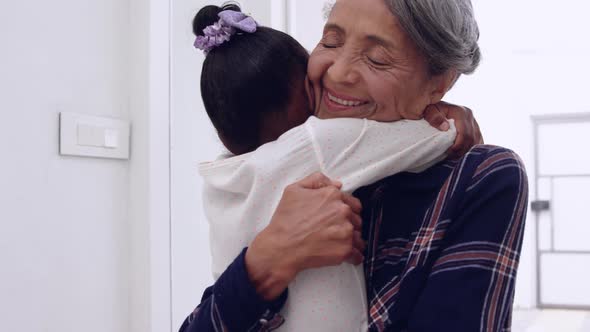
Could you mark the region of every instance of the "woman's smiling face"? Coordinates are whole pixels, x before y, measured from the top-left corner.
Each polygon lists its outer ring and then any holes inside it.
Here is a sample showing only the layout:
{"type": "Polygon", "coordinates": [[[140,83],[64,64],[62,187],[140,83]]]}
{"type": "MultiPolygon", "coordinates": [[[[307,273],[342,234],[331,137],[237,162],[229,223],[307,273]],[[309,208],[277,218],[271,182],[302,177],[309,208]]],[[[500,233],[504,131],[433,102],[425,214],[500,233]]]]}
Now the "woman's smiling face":
{"type": "Polygon", "coordinates": [[[426,106],[440,101],[447,87],[442,85],[442,77],[434,77],[429,74],[427,61],[398,24],[396,19],[383,0],[338,0],[334,6],[325,26],[322,39],[311,55],[307,73],[315,88],[316,102],[316,116],[323,118],[347,117],[364,118],[381,121],[393,121],[401,119],[420,119],[426,106]]]}

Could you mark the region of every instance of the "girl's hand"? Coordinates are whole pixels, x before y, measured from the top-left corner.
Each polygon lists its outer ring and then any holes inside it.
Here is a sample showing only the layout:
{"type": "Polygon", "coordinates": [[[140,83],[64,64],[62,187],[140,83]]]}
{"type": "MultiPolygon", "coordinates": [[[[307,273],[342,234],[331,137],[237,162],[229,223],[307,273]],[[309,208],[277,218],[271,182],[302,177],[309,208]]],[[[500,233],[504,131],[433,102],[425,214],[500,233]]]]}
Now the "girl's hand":
{"type": "Polygon", "coordinates": [[[473,146],[484,143],[482,135],[478,124],[473,115],[473,113],[469,108],[451,104],[444,102],[440,102],[436,104],[428,106],[424,114],[424,118],[434,127],[442,131],[448,130],[450,126],[447,119],[454,119],[457,130],[457,137],[453,146],[447,152],[450,158],[454,159],[459,158],[466,154],[473,146]]]}

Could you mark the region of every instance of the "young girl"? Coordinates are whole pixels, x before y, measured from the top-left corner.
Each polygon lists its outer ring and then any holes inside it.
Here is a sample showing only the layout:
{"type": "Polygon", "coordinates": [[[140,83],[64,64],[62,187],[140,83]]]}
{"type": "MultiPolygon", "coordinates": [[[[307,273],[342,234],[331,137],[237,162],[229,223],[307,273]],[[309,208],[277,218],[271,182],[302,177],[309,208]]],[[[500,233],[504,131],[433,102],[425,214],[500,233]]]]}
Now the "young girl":
{"type": "MultiPolygon", "coordinates": [[[[286,186],[318,170],[343,183],[342,189],[347,193],[401,171],[419,172],[442,159],[446,150],[452,145],[456,134],[454,127],[446,132],[440,132],[425,121],[400,121],[393,123],[381,123],[364,119],[347,118],[324,120],[313,117],[313,99],[306,78],[308,52],[288,34],[258,25],[252,18],[241,13],[239,7],[231,5],[223,8],[207,5],[194,18],[193,28],[197,38],[195,46],[206,53],[201,80],[202,97],[209,116],[221,140],[230,152],[216,161],[201,164],[199,170],[204,179],[204,209],[209,221],[213,271],[216,280],[234,259],[268,224],[286,186]]],[[[366,331],[367,309],[364,278],[361,268],[345,264],[338,266],[310,270],[300,273],[289,287],[289,297],[281,312],[285,320],[280,331],[366,331]]]]}

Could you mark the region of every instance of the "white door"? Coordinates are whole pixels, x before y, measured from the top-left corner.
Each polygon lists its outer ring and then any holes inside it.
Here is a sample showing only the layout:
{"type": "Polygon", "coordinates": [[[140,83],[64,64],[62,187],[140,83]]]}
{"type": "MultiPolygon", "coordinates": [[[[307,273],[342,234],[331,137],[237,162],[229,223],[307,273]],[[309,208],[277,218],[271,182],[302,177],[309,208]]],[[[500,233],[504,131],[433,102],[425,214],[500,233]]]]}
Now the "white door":
{"type": "Polygon", "coordinates": [[[537,294],[539,308],[590,308],[590,232],[590,217],[588,212],[590,205],[590,126],[590,114],[534,117],[536,160],[536,199],[532,207],[536,217],[538,227],[537,240],[537,275],[538,285],[537,294]]]}

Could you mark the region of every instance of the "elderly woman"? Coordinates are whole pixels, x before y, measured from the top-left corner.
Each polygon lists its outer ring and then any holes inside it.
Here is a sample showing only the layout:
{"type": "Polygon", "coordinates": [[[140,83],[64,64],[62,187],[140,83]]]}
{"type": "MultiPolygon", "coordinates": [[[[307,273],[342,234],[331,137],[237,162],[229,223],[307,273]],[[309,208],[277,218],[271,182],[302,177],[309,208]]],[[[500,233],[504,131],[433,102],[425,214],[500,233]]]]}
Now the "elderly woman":
{"type": "MultiPolygon", "coordinates": [[[[499,331],[509,329],[515,278],[526,213],[527,183],[523,165],[514,153],[501,147],[477,146],[459,160],[443,162],[420,174],[400,173],[358,191],[356,195],[362,201],[363,234],[368,243],[364,261],[370,331],[499,331]]],[[[478,32],[469,0],[338,0],[329,17],[321,42],[311,55],[308,73],[316,89],[317,114],[324,118],[350,116],[392,122],[402,118],[419,119],[427,106],[439,102],[461,75],[474,71],[479,61],[478,32]]],[[[298,272],[310,268],[341,263],[347,257],[330,249],[330,228],[325,226],[325,215],[341,213],[332,202],[342,201],[358,212],[358,205],[345,196],[337,197],[330,195],[331,180],[315,175],[287,189],[271,223],[254,241],[248,249],[205,294],[205,304],[183,324],[182,331],[199,331],[208,329],[268,331],[279,327],[283,321],[279,313],[287,295],[286,288],[298,272]]],[[[342,215],[342,222],[348,222],[350,216],[342,215]]]]}

